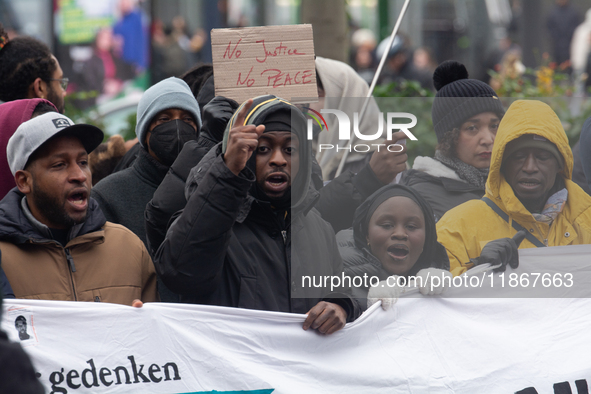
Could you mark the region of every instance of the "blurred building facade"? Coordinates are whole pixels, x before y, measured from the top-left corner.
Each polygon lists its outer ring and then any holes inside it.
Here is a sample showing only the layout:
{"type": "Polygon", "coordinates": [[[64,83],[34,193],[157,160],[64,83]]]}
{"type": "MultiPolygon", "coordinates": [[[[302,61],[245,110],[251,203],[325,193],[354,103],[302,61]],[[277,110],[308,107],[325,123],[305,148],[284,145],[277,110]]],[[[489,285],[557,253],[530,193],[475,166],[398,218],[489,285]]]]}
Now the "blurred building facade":
{"type": "MultiPolygon", "coordinates": [[[[59,10],[68,5],[96,9],[98,4],[111,3],[114,8],[120,2],[129,1],[137,6],[144,15],[151,41],[149,70],[154,67],[154,46],[170,44],[165,39],[172,37],[186,55],[186,64],[191,65],[199,61],[211,61],[209,31],[214,28],[302,23],[302,0],[100,0],[0,0],[0,21],[11,33],[35,36],[50,45],[68,72],[76,68],[76,62],[61,59],[72,54],[72,47],[60,48],[61,43],[59,10]]],[[[473,77],[486,79],[485,66],[488,60],[508,39],[523,49],[523,63],[527,66],[535,66],[541,63],[542,53],[550,51],[550,42],[545,21],[556,0],[412,0],[400,29],[412,48],[427,47],[435,63],[454,58],[465,63],[469,70],[475,70],[473,77]]],[[[360,28],[373,32],[377,42],[388,36],[396,21],[404,0],[342,0],[345,8],[349,34],[360,28]]],[[[569,2],[583,13],[591,6],[588,0],[572,0],[569,2]]]]}

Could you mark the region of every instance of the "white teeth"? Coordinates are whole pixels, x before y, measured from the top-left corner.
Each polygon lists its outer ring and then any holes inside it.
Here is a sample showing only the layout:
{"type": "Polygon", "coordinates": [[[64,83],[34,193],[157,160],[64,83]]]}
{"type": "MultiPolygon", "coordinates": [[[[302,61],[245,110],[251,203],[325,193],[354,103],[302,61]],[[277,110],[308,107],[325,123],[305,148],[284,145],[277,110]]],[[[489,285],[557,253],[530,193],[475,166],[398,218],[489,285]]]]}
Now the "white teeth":
{"type": "Polygon", "coordinates": [[[82,205],[84,204],[86,200],[82,194],[75,194],[77,195],[73,195],[69,200],[72,204],[78,205],[82,205]]]}

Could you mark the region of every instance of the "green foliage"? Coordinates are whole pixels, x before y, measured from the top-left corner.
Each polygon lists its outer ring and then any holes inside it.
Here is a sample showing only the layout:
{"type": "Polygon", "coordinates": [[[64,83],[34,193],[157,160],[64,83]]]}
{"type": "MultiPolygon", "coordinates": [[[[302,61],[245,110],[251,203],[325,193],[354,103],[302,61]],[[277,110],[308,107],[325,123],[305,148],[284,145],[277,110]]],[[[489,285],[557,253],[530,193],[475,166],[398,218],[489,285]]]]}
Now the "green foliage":
{"type": "Polygon", "coordinates": [[[511,73],[504,74],[501,72],[489,71],[492,80],[492,84],[495,90],[500,97],[530,98],[547,97],[571,96],[574,89],[568,74],[560,71],[556,72],[555,65],[551,64],[547,66],[541,66],[535,69],[530,68],[526,68],[524,72],[519,74],[511,73]]]}
{"type": "MultiPolygon", "coordinates": [[[[490,72],[492,79],[497,82],[495,90],[501,99],[505,108],[509,107],[512,102],[518,99],[531,99],[540,100],[548,104],[554,110],[561,121],[572,147],[578,140],[584,121],[591,116],[591,100],[581,97],[572,97],[575,89],[570,77],[561,67],[550,63],[534,69],[528,68],[520,75],[512,77],[495,72],[490,72]]],[[[431,110],[434,95],[432,91],[422,88],[417,81],[405,81],[401,83],[392,83],[377,86],[374,91],[374,95],[382,112],[406,112],[414,114],[417,118],[417,125],[411,130],[418,140],[414,141],[407,140],[407,151],[409,158],[409,164],[413,164],[416,156],[426,156],[433,157],[437,143],[437,139],[432,125],[431,110]]]]}
{"type": "Polygon", "coordinates": [[[572,146],[577,142],[584,122],[591,114],[591,100],[583,97],[573,97],[573,93],[576,89],[570,77],[565,71],[566,65],[558,66],[554,63],[548,63],[535,69],[527,68],[522,74],[504,75],[500,72],[490,72],[495,90],[503,100],[506,109],[515,99],[533,99],[540,100],[550,105],[560,119],[572,146]]]}
{"type": "MultiPolygon", "coordinates": [[[[585,99],[580,106],[572,100],[562,100],[561,105],[557,109],[554,105],[553,107],[562,123],[569,140],[571,147],[575,145],[578,140],[584,123],[587,118],[591,117],[591,100],[585,99]],[[579,106],[578,113],[574,115],[570,109],[579,106]]],[[[548,104],[552,106],[552,102],[548,104]]]]}
{"type": "MultiPolygon", "coordinates": [[[[77,101],[95,97],[97,96],[98,92],[94,91],[90,92],[81,92],[69,93],[64,99],[65,107],[64,114],[75,122],[73,123],[80,124],[78,123],[94,125],[104,131],[104,124],[102,119],[93,116],[91,111],[83,110],[76,106],[77,101]]],[[[109,136],[105,135],[105,142],[109,136]]]]}
{"type": "Polygon", "coordinates": [[[136,138],[135,128],[137,121],[137,114],[138,113],[134,112],[127,117],[127,125],[125,129],[120,132],[120,133],[126,142],[127,141],[136,138]]]}
{"type": "MultiPolygon", "coordinates": [[[[96,97],[99,93],[95,91],[89,92],[76,92],[68,94],[65,98],[65,114],[77,124],[90,124],[99,128],[105,132],[104,141],[106,141],[110,136],[107,132],[107,124],[106,119],[97,112],[96,106],[84,110],[79,108],[76,104],[83,100],[96,97]]],[[[135,128],[137,115],[133,111],[125,120],[122,129],[119,133],[126,141],[135,138],[135,128]]]]}
{"type": "Polygon", "coordinates": [[[422,88],[418,81],[408,80],[403,80],[400,82],[394,82],[376,86],[373,93],[373,97],[433,97],[436,95],[430,90],[422,88]]]}

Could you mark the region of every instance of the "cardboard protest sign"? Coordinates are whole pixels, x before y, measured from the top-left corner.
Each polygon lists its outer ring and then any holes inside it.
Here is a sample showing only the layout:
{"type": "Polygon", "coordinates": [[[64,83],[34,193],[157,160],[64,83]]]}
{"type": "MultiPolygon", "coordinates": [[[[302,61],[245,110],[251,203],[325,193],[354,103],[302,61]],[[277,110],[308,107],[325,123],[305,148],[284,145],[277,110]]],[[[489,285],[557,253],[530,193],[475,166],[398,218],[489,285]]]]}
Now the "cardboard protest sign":
{"type": "Polygon", "coordinates": [[[297,97],[317,98],[312,26],[308,24],[302,25],[274,26],[224,29],[213,29],[211,33],[215,86],[215,94],[234,99],[240,104],[249,98],[272,93],[287,100],[297,97]]]}

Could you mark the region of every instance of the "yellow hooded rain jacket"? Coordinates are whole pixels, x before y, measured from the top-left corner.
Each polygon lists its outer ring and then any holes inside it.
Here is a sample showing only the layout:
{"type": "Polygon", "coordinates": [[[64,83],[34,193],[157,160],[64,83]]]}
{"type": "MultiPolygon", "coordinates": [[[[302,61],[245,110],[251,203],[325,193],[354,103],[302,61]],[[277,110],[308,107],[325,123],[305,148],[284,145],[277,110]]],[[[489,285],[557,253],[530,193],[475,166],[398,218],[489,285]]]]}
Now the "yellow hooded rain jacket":
{"type": "MultiPolygon", "coordinates": [[[[472,200],[458,206],[446,213],[437,224],[438,241],[447,249],[450,261],[450,271],[458,276],[474,265],[468,261],[479,256],[483,247],[490,241],[501,238],[513,236],[516,232],[510,221],[515,220],[543,243],[548,246],[574,245],[591,243],[591,197],[572,181],[573,158],[566,134],[559,119],[551,107],[541,101],[529,100],[518,100],[511,105],[500,123],[492,152],[490,170],[486,186],[486,196],[491,200],[509,216],[509,223],[503,219],[482,200],[472,200]],[[564,159],[565,166],[558,175],[563,177],[568,193],[567,202],[551,225],[537,221],[515,195],[512,188],[501,173],[502,158],[507,144],[525,134],[534,134],[544,137],[555,144],[564,159]]],[[[536,247],[526,239],[520,244],[520,249],[536,247]]]]}

